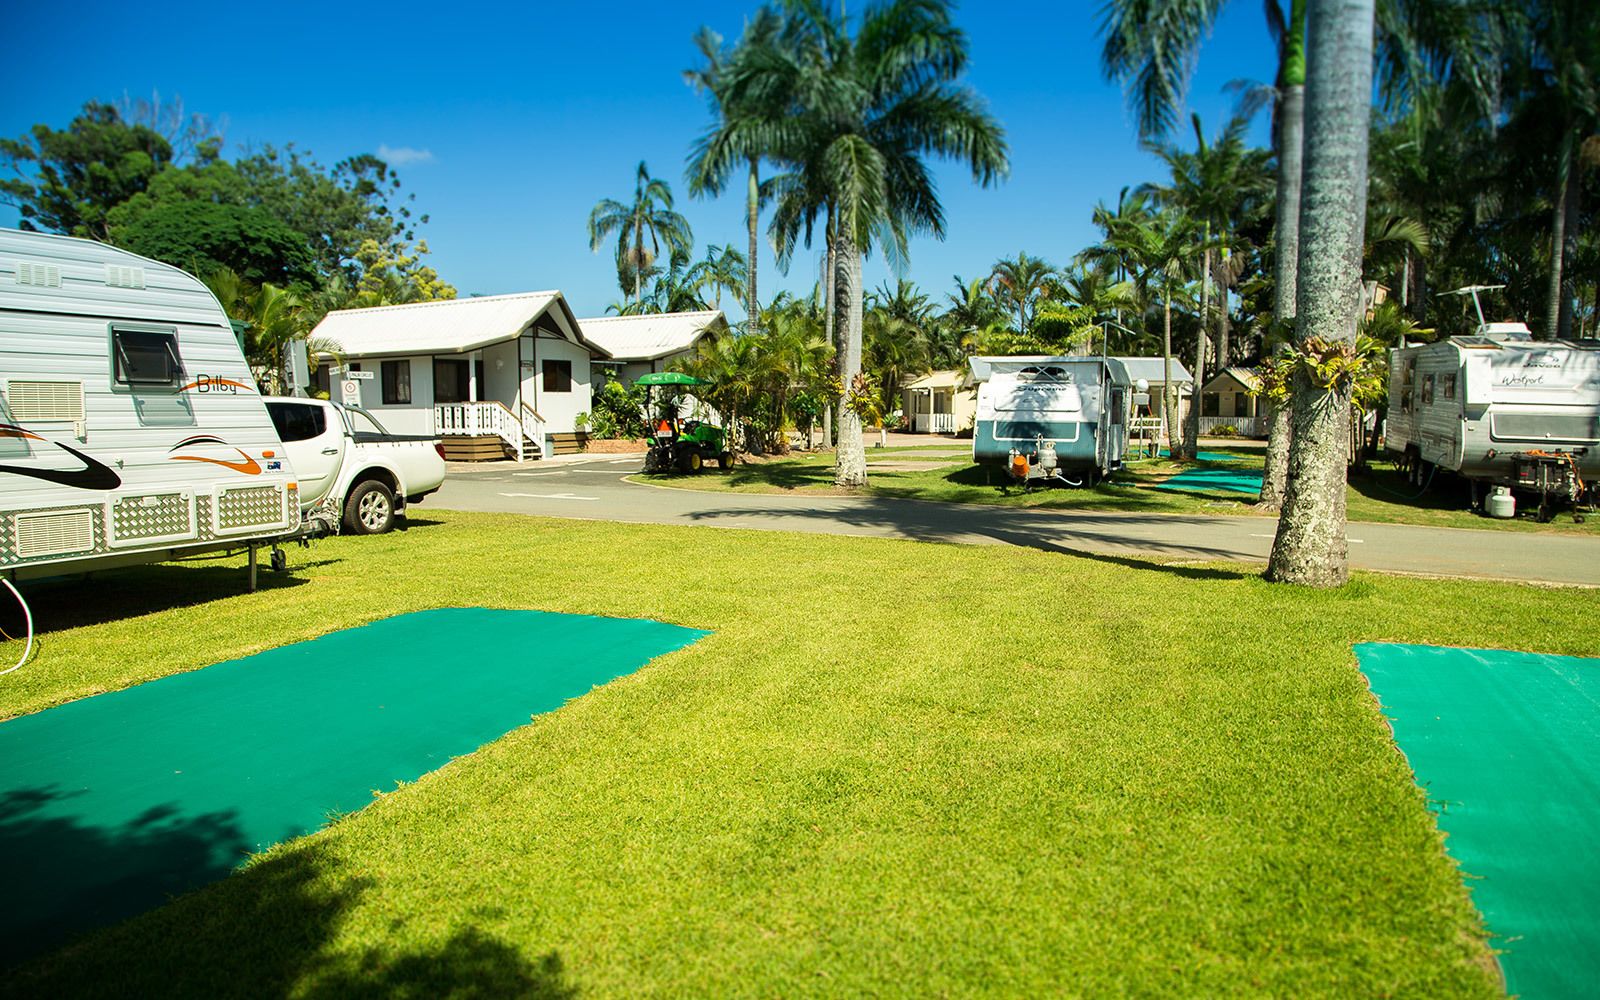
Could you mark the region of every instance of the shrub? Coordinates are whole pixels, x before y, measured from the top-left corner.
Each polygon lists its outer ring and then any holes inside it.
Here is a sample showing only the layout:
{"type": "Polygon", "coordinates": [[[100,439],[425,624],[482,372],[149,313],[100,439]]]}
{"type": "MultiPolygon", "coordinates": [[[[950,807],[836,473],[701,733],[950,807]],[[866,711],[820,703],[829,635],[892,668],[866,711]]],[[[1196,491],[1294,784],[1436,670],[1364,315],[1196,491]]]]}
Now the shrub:
{"type": "Polygon", "coordinates": [[[639,438],[647,434],[644,414],[645,388],[638,386],[625,387],[618,381],[607,381],[593,397],[592,410],[589,416],[589,427],[595,436],[602,439],[639,438]]]}
{"type": "Polygon", "coordinates": [[[1218,425],[1207,432],[1208,436],[1224,438],[1238,437],[1239,433],[1238,429],[1232,425],[1218,425]]]}

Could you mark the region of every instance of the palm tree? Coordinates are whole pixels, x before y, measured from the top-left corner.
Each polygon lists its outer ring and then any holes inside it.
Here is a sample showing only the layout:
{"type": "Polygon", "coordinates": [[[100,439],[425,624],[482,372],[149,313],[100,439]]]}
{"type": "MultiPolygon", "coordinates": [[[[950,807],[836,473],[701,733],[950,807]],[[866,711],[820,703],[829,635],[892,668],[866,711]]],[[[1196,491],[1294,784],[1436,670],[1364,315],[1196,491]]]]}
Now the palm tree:
{"type": "Polygon", "coordinates": [[[752,119],[771,119],[777,112],[771,100],[748,89],[736,95],[730,93],[727,63],[731,60],[752,60],[775,42],[783,21],[773,9],[763,6],[748,24],[734,53],[724,54],[721,36],[704,25],[693,38],[704,65],[684,72],[685,80],[698,91],[707,95],[716,121],[694,146],[685,174],[691,196],[719,195],[741,163],[747,167],[746,218],[748,241],[746,306],[748,330],[756,330],[760,315],[757,287],[759,214],[764,199],[760,178],[760,163],[766,152],[754,143],[740,141],[740,125],[752,119]]]}
{"type": "Polygon", "coordinates": [[[1297,346],[1308,362],[1298,366],[1293,382],[1292,429],[1287,488],[1267,573],[1270,580],[1324,587],[1343,585],[1348,579],[1345,496],[1351,384],[1336,375],[1327,386],[1312,381],[1307,369],[1324,370],[1354,358],[1358,288],[1364,232],[1372,63],[1374,0],[1312,0],[1307,27],[1314,44],[1309,53],[1302,239],[1298,264],[1297,346]]]}
{"type": "Polygon", "coordinates": [[[687,278],[703,301],[707,292],[711,292],[711,307],[721,310],[721,296],[723,292],[738,293],[746,288],[750,275],[750,268],[745,257],[731,245],[723,246],[712,245],[707,248],[705,258],[688,269],[687,278]]]}
{"type": "MultiPolygon", "coordinates": [[[[1196,247],[1196,227],[1192,220],[1176,213],[1169,212],[1141,219],[1129,218],[1118,225],[1107,241],[1135,272],[1135,285],[1145,292],[1160,288],[1163,314],[1162,352],[1164,369],[1163,412],[1171,457],[1180,459],[1186,456],[1179,423],[1180,391],[1173,381],[1171,338],[1173,297],[1185,277],[1196,247]]],[[[1198,406],[1198,385],[1194,385],[1192,406],[1198,406]]]]}
{"type": "Polygon", "coordinates": [[[1566,263],[1577,254],[1580,179],[1579,149],[1586,137],[1600,128],[1600,22],[1592,0],[1540,0],[1534,3],[1506,4],[1498,13],[1505,23],[1505,51],[1512,61],[1509,74],[1522,102],[1539,108],[1539,115],[1559,128],[1550,220],[1550,267],[1546,298],[1545,337],[1564,338],[1571,334],[1575,280],[1566,263]]]}
{"type": "Polygon", "coordinates": [[[861,274],[863,254],[876,247],[894,264],[904,264],[910,235],[944,236],[944,216],[924,158],[931,155],[964,161],[979,184],[995,183],[1009,168],[1002,130],[971,90],[956,84],[967,64],[967,38],[952,22],[948,0],[892,0],[864,11],[852,36],[845,18],[832,15],[819,0],[790,0],[779,43],[729,65],[728,99],[741,106],[759,96],[781,96],[781,105],[729,128],[729,152],[744,156],[760,150],[787,171],[773,186],[777,203],[771,230],[782,261],[803,238],[807,246],[820,219],[834,260],[830,268],[842,333],[836,481],[841,486],[864,486],[867,475],[859,409],[869,404],[870,388],[861,374],[863,298],[861,274]]]}
{"type": "Polygon", "coordinates": [[[1086,310],[1094,324],[1103,324],[1107,321],[1121,323],[1119,317],[1124,310],[1132,310],[1137,304],[1132,282],[1116,279],[1116,264],[1111,260],[1103,257],[1096,260],[1079,259],[1061,274],[1061,290],[1066,300],[1086,310]]]}
{"type": "MultiPolygon", "coordinates": [[[[1206,140],[1198,113],[1191,117],[1197,146],[1192,153],[1170,145],[1146,145],[1168,165],[1172,180],[1168,185],[1148,187],[1161,203],[1177,208],[1201,225],[1201,268],[1200,305],[1193,373],[1197,389],[1205,382],[1213,250],[1228,245],[1231,233],[1254,215],[1267,194],[1267,152],[1248,148],[1244,141],[1245,119],[1234,118],[1213,143],[1206,140]]],[[[1185,431],[1185,450],[1191,454],[1197,452],[1200,407],[1191,407],[1185,431]]],[[[1227,308],[1226,295],[1223,291],[1223,309],[1227,308]]]]}
{"type": "Polygon", "coordinates": [[[625,205],[613,199],[603,199],[595,205],[588,222],[591,250],[598,251],[607,238],[614,233],[618,236],[616,256],[619,285],[627,295],[630,283],[635,301],[642,300],[644,274],[657,258],[663,245],[667,247],[669,255],[686,258],[692,250],[693,238],[687,219],[673,210],[673,197],[668,183],[651,177],[645,162],[641,161],[636,169],[636,188],[631,204],[625,205]]]}
{"type": "Polygon", "coordinates": [[[1016,311],[1018,318],[1018,333],[1025,338],[1031,333],[1032,320],[1042,299],[1047,298],[1055,282],[1055,269],[1043,259],[1020,252],[1015,258],[998,260],[992,270],[990,278],[990,291],[1002,306],[1016,311]]]}

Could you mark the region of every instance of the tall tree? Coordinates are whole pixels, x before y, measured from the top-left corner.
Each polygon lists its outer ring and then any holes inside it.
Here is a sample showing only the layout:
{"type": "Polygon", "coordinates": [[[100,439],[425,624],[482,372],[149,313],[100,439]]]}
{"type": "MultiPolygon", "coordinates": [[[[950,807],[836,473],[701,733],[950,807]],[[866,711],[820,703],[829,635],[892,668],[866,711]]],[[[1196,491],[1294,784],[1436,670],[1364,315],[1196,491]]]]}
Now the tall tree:
{"type": "Polygon", "coordinates": [[[758,232],[760,211],[764,200],[760,177],[760,164],[767,151],[752,143],[739,143],[738,123],[774,117],[773,97],[745,89],[736,95],[730,92],[727,64],[730,60],[758,60],[775,42],[783,21],[774,10],[763,6],[748,24],[733,54],[724,54],[722,37],[704,25],[693,39],[703,61],[701,66],[684,72],[687,83],[708,97],[715,121],[693,148],[685,174],[691,196],[720,195],[741,163],[747,168],[745,211],[748,239],[746,307],[748,329],[756,330],[760,315],[757,282],[759,250],[758,232]]]}
{"type": "Polygon", "coordinates": [[[125,122],[115,106],[90,100],[64,131],[36,123],[26,136],[16,139],[0,139],[0,158],[17,176],[0,181],[0,201],[18,208],[21,228],[108,240],[107,215],[114,207],[141,191],[172,161],[173,151],[167,140],[148,126],[125,122]]]}
{"type": "Polygon", "coordinates": [[[944,236],[943,212],[924,158],[930,155],[964,161],[979,184],[994,183],[1006,173],[1008,161],[1001,127],[983,108],[975,93],[957,83],[968,63],[966,35],[952,23],[949,0],[892,0],[864,11],[852,35],[849,24],[815,0],[792,0],[787,4],[782,43],[733,69],[730,90],[735,100],[762,95],[782,95],[781,112],[743,124],[733,137],[738,148],[762,148],[789,173],[778,190],[773,228],[780,255],[793,248],[803,231],[807,245],[818,218],[827,218],[842,334],[836,484],[864,486],[867,474],[859,411],[871,402],[871,388],[861,372],[863,297],[861,275],[863,254],[877,247],[895,264],[905,261],[910,235],[944,236]]]}
{"type": "Polygon", "coordinates": [[[1268,579],[1324,587],[1343,585],[1349,577],[1346,529],[1346,473],[1352,380],[1357,362],[1356,333],[1361,297],[1361,259],[1364,237],[1373,40],[1374,0],[1312,0],[1308,14],[1307,118],[1295,348],[1302,356],[1293,376],[1293,428],[1287,488],[1267,572],[1268,579]]]}
{"type": "Polygon", "coordinates": [[[608,198],[597,202],[587,222],[591,249],[597,251],[612,233],[617,237],[616,260],[619,284],[626,295],[630,289],[636,302],[642,300],[644,273],[656,261],[664,245],[672,256],[686,259],[692,250],[693,238],[688,221],[673,209],[673,198],[670,187],[665,181],[651,177],[646,163],[641,160],[636,170],[636,188],[631,203],[627,204],[608,198]]]}

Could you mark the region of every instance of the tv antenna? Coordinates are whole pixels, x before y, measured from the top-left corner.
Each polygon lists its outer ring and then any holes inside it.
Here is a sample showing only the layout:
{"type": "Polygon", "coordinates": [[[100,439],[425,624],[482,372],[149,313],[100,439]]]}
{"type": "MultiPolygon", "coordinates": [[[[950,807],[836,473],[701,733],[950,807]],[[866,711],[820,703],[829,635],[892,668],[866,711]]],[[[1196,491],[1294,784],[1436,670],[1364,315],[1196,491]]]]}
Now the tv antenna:
{"type": "Polygon", "coordinates": [[[1494,291],[1504,289],[1505,284],[1498,285],[1478,285],[1466,286],[1455,290],[1439,293],[1441,295],[1471,295],[1478,319],[1480,328],[1487,325],[1481,306],[1478,292],[1494,291]]]}

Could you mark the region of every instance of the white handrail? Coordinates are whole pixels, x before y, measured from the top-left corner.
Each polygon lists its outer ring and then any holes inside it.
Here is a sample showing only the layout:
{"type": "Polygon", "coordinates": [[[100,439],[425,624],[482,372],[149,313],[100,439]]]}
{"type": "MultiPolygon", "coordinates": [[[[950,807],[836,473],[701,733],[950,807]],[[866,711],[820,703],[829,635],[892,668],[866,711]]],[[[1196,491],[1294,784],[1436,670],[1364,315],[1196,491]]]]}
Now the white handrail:
{"type": "Polygon", "coordinates": [[[442,435],[495,435],[510,447],[518,462],[524,459],[524,430],[522,422],[507,408],[496,400],[464,403],[441,403],[435,405],[435,433],[442,435]]]}

